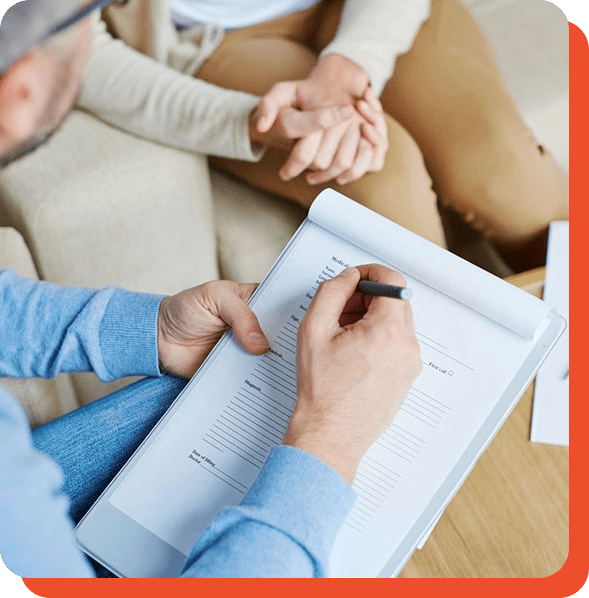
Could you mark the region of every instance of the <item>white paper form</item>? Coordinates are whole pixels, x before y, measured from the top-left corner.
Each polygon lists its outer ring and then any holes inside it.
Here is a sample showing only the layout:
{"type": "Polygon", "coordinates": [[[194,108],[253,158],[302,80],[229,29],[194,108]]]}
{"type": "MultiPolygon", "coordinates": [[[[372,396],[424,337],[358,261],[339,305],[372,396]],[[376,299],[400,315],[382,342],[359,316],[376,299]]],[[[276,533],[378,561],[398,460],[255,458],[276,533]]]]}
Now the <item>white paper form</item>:
{"type": "Polygon", "coordinates": [[[370,450],[361,464],[354,485],[358,499],[336,540],[331,561],[332,576],[376,576],[419,517],[527,357],[535,330],[548,310],[539,300],[521,293],[513,296],[528,319],[526,330],[518,320],[518,333],[494,320],[517,321],[503,307],[512,293],[509,284],[482,277],[481,284],[470,290],[467,299],[475,303],[476,311],[435,289],[428,262],[441,282],[468,276],[470,264],[453,259],[445,264],[442,251],[412,234],[398,238],[396,226],[369,213],[376,230],[370,252],[344,239],[366,224],[364,212],[349,214],[338,201],[332,204],[322,202],[311,218],[337,223],[337,235],[308,220],[251,303],[273,348],[265,357],[252,356],[240,348],[232,337],[206,364],[206,373],[193,381],[189,395],[109,499],[114,506],[186,555],[220,507],[239,503],[261,469],[272,446],[279,445],[296,400],[295,350],[298,327],[319,283],[351,265],[377,261],[403,271],[413,292],[412,304],[424,370],[416,380],[391,427],[370,450]],[[486,308],[490,316],[480,313],[486,308]]]}
{"type": "MultiPolygon", "coordinates": [[[[569,332],[567,328],[538,372],[535,385],[534,402],[531,432],[531,440],[536,442],[569,446],[569,382],[568,378],[569,362],[569,332]]],[[[544,291],[544,300],[551,305],[557,307],[560,314],[568,321],[569,315],[569,223],[565,221],[557,221],[550,224],[546,276],[544,291]]]]}

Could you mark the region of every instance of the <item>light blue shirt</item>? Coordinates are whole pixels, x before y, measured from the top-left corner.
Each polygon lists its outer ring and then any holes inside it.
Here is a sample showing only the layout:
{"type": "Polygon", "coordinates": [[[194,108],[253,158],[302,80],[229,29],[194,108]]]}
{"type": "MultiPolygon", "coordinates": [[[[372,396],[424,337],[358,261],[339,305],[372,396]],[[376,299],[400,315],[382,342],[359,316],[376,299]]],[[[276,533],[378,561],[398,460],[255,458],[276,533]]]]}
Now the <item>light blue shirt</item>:
{"type": "MultiPolygon", "coordinates": [[[[182,577],[326,577],[329,553],[336,535],[356,499],[351,487],[334,471],[314,456],[292,447],[283,446],[275,449],[254,485],[239,506],[226,508],[218,514],[196,544],[187,560],[182,577]]],[[[19,277],[12,271],[0,270],[0,376],[27,377],[31,376],[54,377],[60,372],[93,370],[105,381],[131,374],[159,376],[156,325],[161,297],[132,293],[113,288],[100,291],[60,287],[19,277]]],[[[7,567],[22,577],[90,577],[93,573],[84,557],[71,542],[72,523],[68,516],[68,501],[61,491],[63,476],[57,465],[34,449],[26,415],[16,400],[0,387],[0,554],[7,567]]]]}
{"type": "Polygon", "coordinates": [[[226,29],[234,29],[246,27],[297,12],[303,11],[316,4],[320,0],[170,0],[170,7],[173,19],[176,24],[185,27],[197,24],[215,23],[226,29]]]}

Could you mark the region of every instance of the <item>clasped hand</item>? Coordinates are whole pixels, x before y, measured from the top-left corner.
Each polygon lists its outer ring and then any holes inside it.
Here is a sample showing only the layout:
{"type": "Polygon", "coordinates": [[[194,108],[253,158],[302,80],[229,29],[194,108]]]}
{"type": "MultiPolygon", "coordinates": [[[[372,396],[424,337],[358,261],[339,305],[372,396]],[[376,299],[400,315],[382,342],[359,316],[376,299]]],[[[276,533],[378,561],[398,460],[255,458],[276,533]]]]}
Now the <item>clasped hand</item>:
{"type": "Polygon", "coordinates": [[[310,185],[321,184],[335,179],[338,184],[343,185],[359,179],[368,172],[375,172],[383,169],[385,156],[388,149],[388,137],[382,106],[369,85],[368,77],[361,68],[341,55],[329,55],[321,60],[305,80],[278,83],[262,98],[257,109],[252,116],[250,129],[251,139],[278,149],[291,149],[290,156],[279,172],[281,178],[286,181],[293,179],[307,170],[306,180],[310,185]]]}

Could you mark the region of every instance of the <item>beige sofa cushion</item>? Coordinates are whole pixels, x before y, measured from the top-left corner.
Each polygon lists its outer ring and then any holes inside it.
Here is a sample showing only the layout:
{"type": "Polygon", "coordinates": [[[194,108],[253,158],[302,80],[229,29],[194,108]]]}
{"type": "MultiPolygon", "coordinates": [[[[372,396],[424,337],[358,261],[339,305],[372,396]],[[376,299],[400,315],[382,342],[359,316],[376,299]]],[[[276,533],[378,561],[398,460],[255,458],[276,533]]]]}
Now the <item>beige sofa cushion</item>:
{"type": "MultiPolygon", "coordinates": [[[[26,411],[32,426],[36,427],[78,407],[78,404],[70,378],[66,375],[61,375],[56,380],[0,378],[0,383],[20,401],[26,411]]],[[[9,228],[0,228],[0,268],[6,268],[13,269],[23,276],[36,279],[37,275],[32,259],[22,237],[16,230],[9,228]]]]}
{"type": "Polygon", "coordinates": [[[60,284],[99,287],[118,285],[130,290],[169,294],[218,276],[215,233],[207,161],[201,156],[185,153],[129,135],[111,127],[84,113],[75,110],[47,146],[0,172],[0,219],[20,231],[30,248],[41,278],[60,284]]]}
{"type": "Polygon", "coordinates": [[[288,201],[249,187],[229,176],[216,170],[211,170],[211,178],[217,225],[219,260],[222,278],[242,282],[260,282],[306,216],[306,210],[288,201]]]}

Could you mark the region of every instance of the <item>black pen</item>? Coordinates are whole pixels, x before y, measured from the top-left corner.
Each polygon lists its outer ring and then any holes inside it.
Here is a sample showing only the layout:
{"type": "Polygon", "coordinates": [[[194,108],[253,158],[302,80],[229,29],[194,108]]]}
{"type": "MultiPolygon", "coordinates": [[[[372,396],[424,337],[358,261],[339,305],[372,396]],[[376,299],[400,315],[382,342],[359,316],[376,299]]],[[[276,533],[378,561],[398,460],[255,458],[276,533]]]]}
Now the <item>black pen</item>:
{"type": "Polygon", "coordinates": [[[371,281],[361,280],[358,285],[357,291],[367,294],[394,298],[404,300],[409,300],[413,294],[409,288],[389,285],[371,281]]]}

